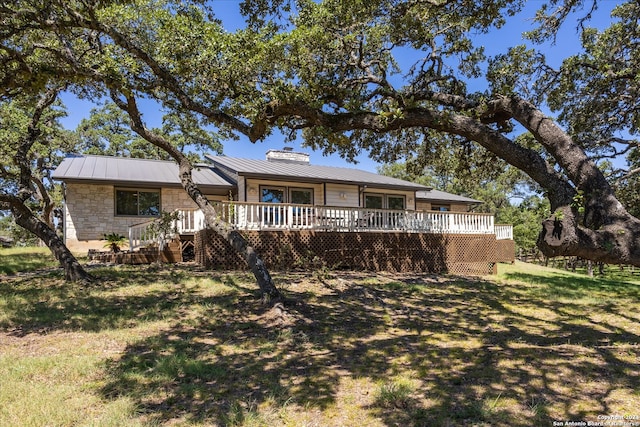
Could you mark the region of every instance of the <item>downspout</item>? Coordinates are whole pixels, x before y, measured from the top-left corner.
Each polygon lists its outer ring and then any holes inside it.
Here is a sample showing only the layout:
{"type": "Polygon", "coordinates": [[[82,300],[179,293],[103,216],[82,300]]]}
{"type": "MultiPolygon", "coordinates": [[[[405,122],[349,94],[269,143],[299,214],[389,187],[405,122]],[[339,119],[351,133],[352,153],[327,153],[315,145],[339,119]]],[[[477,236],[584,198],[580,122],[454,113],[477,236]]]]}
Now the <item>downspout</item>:
{"type": "Polygon", "coordinates": [[[369,187],[365,184],[366,185],[359,185],[358,188],[358,207],[363,207],[364,205],[364,193],[367,189],[369,187]]]}

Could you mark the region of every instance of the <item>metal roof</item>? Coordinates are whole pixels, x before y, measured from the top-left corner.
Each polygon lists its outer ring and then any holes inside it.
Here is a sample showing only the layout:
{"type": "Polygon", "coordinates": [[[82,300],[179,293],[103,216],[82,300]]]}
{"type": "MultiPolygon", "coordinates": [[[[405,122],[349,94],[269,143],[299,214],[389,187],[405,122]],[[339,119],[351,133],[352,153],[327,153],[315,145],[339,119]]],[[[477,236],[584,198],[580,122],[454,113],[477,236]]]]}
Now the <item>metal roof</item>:
{"type": "Polygon", "coordinates": [[[372,187],[415,191],[420,190],[428,190],[430,187],[357,169],[351,168],[273,161],[205,155],[213,164],[234,172],[241,176],[257,178],[267,178],[279,180],[294,180],[302,182],[322,182],[355,184],[372,187]]]}
{"type": "Polygon", "coordinates": [[[416,192],[416,200],[426,200],[440,202],[454,202],[468,204],[479,204],[484,202],[466,197],[442,191],[432,189],[428,191],[420,191],[416,192]]]}
{"type": "MultiPolygon", "coordinates": [[[[123,184],[177,186],[181,185],[178,166],[175,162],[169,161],[103,156],[84,155],[66,157],[54,171],[52,177],[59,180],[66,181],[101,182],[109,182],[123,184]]],[[[232,188],[236,186],[218,174],[207,165],[199,165],[193,169],[192,174],[195,183],[202,186],[232,188]]]]}
{"type": "MultiPolygon", "coordinates": [[[[326,182],[355,184],[381,188],[411,190],[416,191],[416,199],[443,202],[455,202],[469,204],[477,204],[481,201],[458,195],[428,188],[428,187],[402,180],[352,168],[327,166],[205,155],[215,165],[219,165],[240,175],[250,177],[293,180],[304,182],[326,182]]],[[[109,182],[128,185],[180,186],[178,165],[174,162],[168,161],[89,155],[73,155],[65,158],[53,173],[52,177],[57,180],[99,183],[109,182]]],[[[199,164],[193,169],[193,179],[199,186],[232,189],[237,185],[230,176],[227,180],[211,166],[199,164]]]]}

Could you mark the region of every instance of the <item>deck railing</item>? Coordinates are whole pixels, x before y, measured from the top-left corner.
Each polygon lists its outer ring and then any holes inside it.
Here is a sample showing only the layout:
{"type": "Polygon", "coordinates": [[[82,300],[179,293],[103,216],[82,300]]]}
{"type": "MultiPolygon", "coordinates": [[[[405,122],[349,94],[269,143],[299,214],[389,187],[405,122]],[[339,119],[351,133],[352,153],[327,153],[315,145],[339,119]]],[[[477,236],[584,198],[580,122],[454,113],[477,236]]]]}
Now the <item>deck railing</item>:
{"type": "Polygon", "coordinates": [[[274,229],[311,229],[345,231],[393,231],[470,234],[495,234],[494,217],[490,214],[483,214],[456,212],[393,210],[361,208],[319,206],[273,203],[217,202],[216,209],[223,220],[230,223],[240,229],[251,230],[274,229]]]}
{"type": "MultiPolygon", "coordinates": [[[[511,225],[494,225],[494,215],[488,214],[456,212],[395,210],[341,207],[335,207],[272,203],[216,202],[214,205],[220,219],[241,230],[268,230],[272,229],[293,230],[301,230],[306,229],[340,231],[391,231],[462,234],[495,234],[497,239],[513,239],[513,229],[511,225]]],[[[177,210],[180,214],[174,228],[180,234],[194,233],[205,228],[204,213],[198,209],[177,210]]],[[[157,243],[158,239],[149,227],[155,222],[152,220],[129,227],[130,250],[153,243],[157,243]]]]}
{"type": "Polygon", "coordinates": [[[513,226],[511,225],[501,224],[497,224],[495,225],[495,229],[496,239],[499,240],[513,240],[513,226]]]}
{"type": "Polygon", "coordinates": [[[157,238],[156,234],[151,231],[151,227],[154,223],[156,219],[152,219],[141,223],[132,225],[128,227],[129,249],[132,251],[138,248],[146,246],[157,242],[157,238]]]}
{"type": "MultiPolygon", "coordinates": [[[[129,246],[132,251],[140,247],[146,246],[155,243],[163,245],[163,237],[155,230],[153,226],[157,221],[157,219],[152,219],[142,223],[136,224],[128,227],[129,241],[129,246]]],[[[205,228],[204,215],[202,211],[198,209],[184,209],[178,210],[179,216],[171,228],[172,230],[169,236],[165,236],[165,240],[174,236],[174,232],[180,234],[185,234],[194,233],[205,228]]]]}
{"type": "Polygon", "coordinates": [[[205,228],[204,213],[199,209],[181,209],[183,210],[178,210],[179,214],[179,218],[175,225],[175,228],[179,234],[192,233],[201,230],[205,228]]]}

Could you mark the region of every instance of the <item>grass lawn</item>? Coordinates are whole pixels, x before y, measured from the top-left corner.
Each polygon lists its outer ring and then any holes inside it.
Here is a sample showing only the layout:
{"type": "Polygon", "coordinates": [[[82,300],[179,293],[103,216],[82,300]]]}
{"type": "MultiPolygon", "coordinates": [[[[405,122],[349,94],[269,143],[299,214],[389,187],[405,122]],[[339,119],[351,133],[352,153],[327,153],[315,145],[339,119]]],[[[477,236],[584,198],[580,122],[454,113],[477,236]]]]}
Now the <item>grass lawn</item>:
{"type": "Polygon", "coordinates": [[[0,248],[0,275],[7,274],[15,274],[22,271],[29,271],[57,266],[58,264],[47,247],[16,247],[12,248],[0,248]]]}
{"type": "Polygon", "coordinates": [[[328,273],[274,273],[275,281],[293,303],[286,312],[261,306],[251,277],[243,273],[203,272],[192,266],[123,266],[91,270],[100,279],[87,287],[62,281],[60,272],[21,276],[0,276],[0,426],[75,426],[170,425],[201,426],[552,426],[554,421],[598,421],[598,415],[640,416],[640,282],[595,279],[546,268],[517,263],[499,266],[499,275],[479,278],[338,272],[328,273]]]}

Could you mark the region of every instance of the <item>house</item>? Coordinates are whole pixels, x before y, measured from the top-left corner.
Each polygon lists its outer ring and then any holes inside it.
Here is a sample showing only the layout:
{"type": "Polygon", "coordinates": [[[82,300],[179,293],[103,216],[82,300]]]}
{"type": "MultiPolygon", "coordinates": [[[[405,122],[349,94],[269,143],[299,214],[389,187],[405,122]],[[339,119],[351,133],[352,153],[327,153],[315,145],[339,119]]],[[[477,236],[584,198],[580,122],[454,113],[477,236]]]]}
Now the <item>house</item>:
{"type": "Polygon", "coordinates": [[[484,202],[477,200],[463,196],[432,189],[425,191],[418,191],[416,194],[416,210],[428,211],[432,210],[437,211],[467,212],[484,202]]]}
{"type": "MultiPolygon", "coordinates": [[[[352,168],[312,165],[307,154],[284,150],[269,150],[265,160],[234,158],[222,156],[206,156],[206,163],[196,165],[192,177],[201,190],[220,212],[220,217],[240,229],[259,232],[275,231],[360,233],[372,232],[485,234],[495,237],[496,229],[491,215],[469,213],[470,209],[481,201],[436,190],[414,183],[352,168]]],[[[173,162],[102,156],[68,156],[54,172],[53,178],[65,182],[64,241],[71,250],[80,251],[102,248],[104,233],[119,233],[130,237],[131,249],[143,245],[146,226],[163,211],[181,211],[181,222],[178,226],[182,234],[193,234],[203,228],[201,212],[180,185],[177,165],[173,162]]]]}
{"type": "MultiPolygon", "coordinates": [[[[103,237],[104,233],[116,233],[127,236],[129,228],[157,217],[161,211],[172,211],[178,209],[194,209],[196,205],[182,188],[178,175],[178,166],[175,162],[103,156],[85,156],[73,155],[65,158],[52,174],[53,179],[64,181],[64,198],[63,235],[65,243],[70,250],[80,252],[92,249],[102,249],[104,244],[103,237]]],[[[207,165],[197,165],[193,172],[193,179],[203,192],[212,200],[227,200],[229,193],[234,191],[235,185],[224,178],[207,165]]]]}

